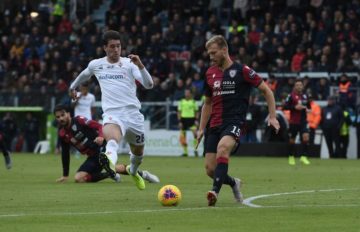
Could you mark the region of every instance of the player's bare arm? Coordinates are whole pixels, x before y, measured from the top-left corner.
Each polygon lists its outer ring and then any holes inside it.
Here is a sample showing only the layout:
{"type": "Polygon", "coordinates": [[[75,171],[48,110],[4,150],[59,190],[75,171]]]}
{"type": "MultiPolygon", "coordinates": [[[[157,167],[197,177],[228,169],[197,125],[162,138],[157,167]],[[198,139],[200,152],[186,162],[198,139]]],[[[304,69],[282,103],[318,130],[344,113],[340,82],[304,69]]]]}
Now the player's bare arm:
{"type": "Polygon", "coordinates": [[[265,83],[266,82],[262,82],[258,87],[258,88],[263,94],[268,105],[269,116],[268,125],[269,126],[273,126],[276,131],[277,134],[280,128],[280,124],[276,118],[276,116],[275,99],[273,93],[270,89],[265,83]]]}
{"type": "Polygon", "coordinates": [[[199,130],[197,132],[197,141],[196,150],[201,140],[203,136],[204,130],[209,120],[211,113],[212,110],[211,99],[210,97],[205,97],[204,103],[202,107],[201,113],[199,130]]]}
{"type": "Polygon", "coordinates": [[[94,140],[95,143],[100,146],[103,144],[104,140],[104,138],[99,136],[100,137],[96,137],[94,140]]]}
{"type": "Polygon", "coordinates": [[[59,178],[55,181],[58,183],[62,183],[67,181],[68,180],[68,176],[63,176],[59,178]]]}
{"type": "Polygon", "coordinates": [[[88,67],[82,71],[71,84],[69,90],[69,94],[71,98],[75,101],[76,99],[77,101],[79,97],[80,98],[81,95],[77,93],[76,89],[80,84],[85,82],[89,80],[93,74],[89,67],[88,67]]]}

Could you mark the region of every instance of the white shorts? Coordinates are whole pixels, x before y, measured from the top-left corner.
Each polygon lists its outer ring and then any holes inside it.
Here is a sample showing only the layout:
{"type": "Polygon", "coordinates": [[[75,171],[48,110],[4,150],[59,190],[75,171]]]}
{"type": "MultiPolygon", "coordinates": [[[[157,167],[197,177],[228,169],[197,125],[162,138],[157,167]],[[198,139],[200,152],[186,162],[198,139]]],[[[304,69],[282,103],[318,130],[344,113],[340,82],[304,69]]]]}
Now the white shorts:
{"type": "Polygon", "coordinates": [[[144,129],[144,117],[137,108],[125,108],[127,109],[115,110],[110,110],[102,114],[103,120],[103,125],[111,123],[112,124],[116,124],[120,126],[121,130],[123,136],[129,144],[136,145],[144,145],[145,138],[144,135],[145,130],[144,129]]]}

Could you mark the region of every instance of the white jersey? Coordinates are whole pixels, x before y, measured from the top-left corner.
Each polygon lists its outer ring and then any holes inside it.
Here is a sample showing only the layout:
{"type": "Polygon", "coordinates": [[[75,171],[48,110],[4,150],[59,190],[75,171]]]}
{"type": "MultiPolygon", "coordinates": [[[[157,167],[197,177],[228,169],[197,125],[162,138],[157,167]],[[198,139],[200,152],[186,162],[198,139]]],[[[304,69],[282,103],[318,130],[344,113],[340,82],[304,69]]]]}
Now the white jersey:
{"type": "Polygon", "coordinates": [[[120,57],[119,62],[117,63],[109,63],[106,57],[102,57],[104,58],[96,59],[91,61],[88,66],[83,72],[87,76],[95,75],[100,85],[102,95],[101,99],[102,103],[102,108],[104,112],[113,109],[117,109],[128,106],[134,106],[139,109],[142,107],[136,95],[136,80],[142,81],[142,76],[138,67],[132,63],[131,63],[129,58],[120,57]]]}
{"type": "Polygon", "coordinates": [[[82,95],[78,99],[74,108],[74,116],[82,116],[88,119],[92,119],[92,115],[91,108],[95,106],[95,97],[93,94],[89,93],[88,92],[86,96],[82,95]]]}

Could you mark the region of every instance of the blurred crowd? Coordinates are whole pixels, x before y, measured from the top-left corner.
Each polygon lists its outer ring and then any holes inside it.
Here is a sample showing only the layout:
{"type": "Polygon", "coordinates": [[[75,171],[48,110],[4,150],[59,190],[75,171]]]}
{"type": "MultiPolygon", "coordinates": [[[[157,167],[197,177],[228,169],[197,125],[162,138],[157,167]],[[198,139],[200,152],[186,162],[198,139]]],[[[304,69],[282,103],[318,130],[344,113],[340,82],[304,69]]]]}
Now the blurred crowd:
{"type": "MultiPolygon", "coordinates": [[[[108,11],[104,12],[105,26],[99,27],[89,14],[71,14],[70,1],[60,0],[45,0],[35,4],[33,1],[22,0],[1,12],[0,29],[0,104],[5,105],[13,105],[16,97],[19,105],[37,105],[49,107],[51,97],[55,97],[57,103],[69,101],[67,90],[71,82],[90,60],[104,55],[101,42],[101,35],[104,30],[111,29],[121,31],[123,56],[132,53],[139,54],[147,68],[153,76],[155,85],[154,89],[150,91],[139,90],[139,96],[142,101],[163,101],[167,99],[178,100],[184,96],[184,90],[189,87],[193,90],[195,99],[201,99],[204,82],[204,74],[209,64],[204,45],[205,41],[215,34],[224,34],[228,40],[230,53],[233,59],[250,66],[258,72],[354,72],[358,72],[360,68],[360,32],[359,27],[360,3],[356,0],[347,1],[333,0],[286,0],[268,1],[250,0],[217,0],[181,1],[159,0],[152,1],[142,0],[113,0],[108,11]],[[31,15],[32,10],[38,12],[38,16],[31,15]]],[[[330,86],[338,86],[341,80],[325,77],[316,79],[306,78],[306,92],[313,95],[315,100],[327,100],[330,86]]],[[[294,78],[274,78],[270,75],[268,82],[272,87],[278,100],[291,91],[294,78]]],[[[97,82],[93,80],[89,89],[99,101],[100,94],[97,82]]],[[[84,8],[84,1],[77,1],[78,9],[84,8]]],[[[356,79],[350,79],[352,86],[356,87],[356,79]]]]}
{"type": "MultiPolygon", "coordinates": [[[[65,0],[40,0],[36,1],[22,0],[0,5],[4,8],[0,13],[0,105],[41,106],[50,111],[53,103],[71,103],[67,92],[69,85],[90,60],[104,56],[101,40],[102,32],[109,29],[121,32],[122,56],[134,53],[139,55],[154,79],[154,88],[148,92],[138,87],[139,100],[153,102],[182,99],[186,89],[191,89],[196,100],[200,100],[203,94],[204,78],[209,62],[204,45],[207,39],[216,34],[222,34],[227,38],[232,59],[248,65],[260,73],[268,73],[267,83],[274,92],[278,102],[282,102],[293,88],[295,77],[278,77],[278,73],[321,72],[340,73],[338,79],[328,75],[318,78],[304,77],[305,92],[314,100],[328,100],[334,93],[330,92],[331,87],[338,87],[338,104],[358,121],[356,102],[358,79],[343,73],[360,72],[360,0],[343,1],[339,0],[200,0],[196,1],[146,0],[112,0],[109,9],[103,12],[104,22],[95,21],[91,14],[105,1],[99,0],[91,1],[91,10],[86,0],[69,1],[65,0]],[[76,12],[73,11],[76,2],[76,12]]],[[[90,92],[94,94],[97,101],[100,101],[100,89],[96,80],[92,79],[89,85],[90,92]]],[[[255,130],[265,117],[258,113],[260,120],[253,123],[255,130]]],[[[30,134],[35,132],[25,132],[27,126],[23,126],[22,135],[26,140],[26,133],[30,134]]],[[[33,141],[28,141],[29,150],[33,149],[33,141]]],[[[255,91],[251,99],[260,98],[255,91]]],[[[5,114],[3,121],[7,121],[10,116],[5,114]]]]}

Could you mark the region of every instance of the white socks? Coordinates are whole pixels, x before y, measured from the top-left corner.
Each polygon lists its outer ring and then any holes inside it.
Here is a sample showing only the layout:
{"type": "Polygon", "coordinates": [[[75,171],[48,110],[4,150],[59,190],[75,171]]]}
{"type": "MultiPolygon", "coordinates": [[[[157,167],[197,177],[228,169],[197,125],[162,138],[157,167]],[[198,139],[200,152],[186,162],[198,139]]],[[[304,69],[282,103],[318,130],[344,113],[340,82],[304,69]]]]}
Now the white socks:
{"type": "Polygon", "coordinates": [[[117,165],[116,164],[118,158],[117,153],[118,147],[118,143],[114,140],[112,139],[107,142],[106,149],[106,153],[108,156],[108,157],[113,165],[117,165]]]}
{"type": "Polygon", "coordinates": [[[131,151],[129,152],[130,156],[130,173],[131,175],[135,175],[137,173],[138,169],[138,168],[142,162],[143,156],[143,155],[140,156],[134,155],[131,151]]]}

